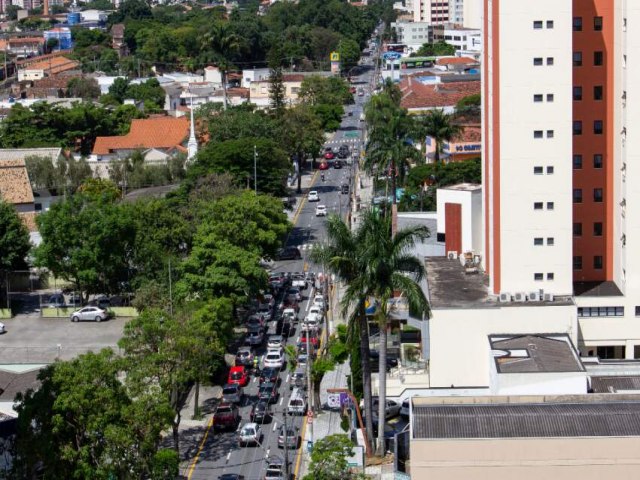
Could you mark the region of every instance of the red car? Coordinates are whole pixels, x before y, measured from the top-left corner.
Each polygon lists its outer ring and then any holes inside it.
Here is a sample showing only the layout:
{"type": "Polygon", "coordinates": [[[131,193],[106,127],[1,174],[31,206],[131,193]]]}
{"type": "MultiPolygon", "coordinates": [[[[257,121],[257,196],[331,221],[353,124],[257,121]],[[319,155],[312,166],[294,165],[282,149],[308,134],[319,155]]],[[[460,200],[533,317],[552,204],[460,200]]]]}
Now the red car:
{"type": "Polygon", "coordinates": [[[334,154],[332,151],[326,151],[324,155],[324,158],[328,160],[334,159],[335,155],[334,154]]]}
{"type": "Polygon", "coordinates": [[[322,162],[319,166],[319,170],[328,170],[329,168],[329,164],[326,162],[322,162]]]}
{"type": "Polygon", "coordinates": [[[234,366],[236,367],[231,367],[228,378],[228,384],[237,384],[240,386],[246,386],[248,383],[248,377],[244,366],[234,366]]]}

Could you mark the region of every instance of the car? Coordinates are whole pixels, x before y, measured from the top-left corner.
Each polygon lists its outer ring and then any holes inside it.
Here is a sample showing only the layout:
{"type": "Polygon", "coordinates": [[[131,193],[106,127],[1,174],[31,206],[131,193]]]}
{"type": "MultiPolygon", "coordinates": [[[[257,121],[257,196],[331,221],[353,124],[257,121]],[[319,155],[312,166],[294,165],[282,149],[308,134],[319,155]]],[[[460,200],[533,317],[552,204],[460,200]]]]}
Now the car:
{"type": "Polygon", "coordinates": [[[402,402],[400,410],[400,416],[406,419],[409,418],[410,414],[410,399],[407,399],[402,402]]]}
{"type": "Polygon", "coordinates": [[[266,466],[265,471],[264,480],[287,480],[285,474],[285,466],[284,459],[279,457],[274,456],[268,458],[266,462],[266,466]]]}
{"type": "Polygon", "coordinates": [[[284,287],[285,283],[285,278],[282,274],[278,273],[274,273],[276,274],[271,274],[269,277],[269,283],[272,288],[276,289],[276,290],[284,287]]]}
{"type": "Polygon", "coordinates": [[[272,382],[264,382],[259,386],[258,393],[258,399],[266,401],[270,403],[275,403],[278,401],[279,395],[277,384],[272,382]]]}
{"type": "MultiPolygon", "coordinates": [[[[342,167],[343,166],[341,161],[337,160],[335,160],[333,165],[334,169],[341,169],[342,167]]],[[[341,158],[347,158],[346,155],[341,158]]]]}
{"type": "Polygon", "coordinates": [[[260,426],[256,423],[251,422],[245,424],[241,429],[238,434],[238,442],[240,446],[245,446],[250,445],[257,446],[261,443],[263,436],[260,426]]]}
{"type": "Polygon", "coordinates": [[[101,296],[96,297],[90,301],[89,301],[88,305],[92,306],[96,306],[103,309],[106,309],[111,306],[111,302],[109,298],[105,295],[101,295],[101,296]]]}
{"type": "MultiPolygon", "coordinates": [[[[370,360],[372,365],[377,369],[379,364],[379,352],[376,350],[370,350],[370,360]]],[[[388,355],[386,358],[386,368],[387,372],[393,368],[395,368],[398,366],[398,362],[397,358],[393,358],[388,355]]]]}
{"type": "Polygon", "coordinates": [[[0,334],[3,334],[7,332],[5,324],[0,322],[0,334]]]}
{"type": "Polygon", "coordinates": [[[310,308],[308,312],[307,317],[310,318],[314,316],[315,315],[318,319],[320,322],[324,316],[324,304],[322,303],[316,303],[314,298],[314,302],[310,308]]]}
{"type": "MultiPolygon", "coordinates": [[[[396,402],[392,400],[386,399],[385,419],[390,419],[400,415],[401,405],[396,402]]],[[[372,406],[373,410],[372,421],[377,424],[378,416],[378,412],[379,398],[375,395],[372,399],[372,406]]]]}
{"type": "Polygon", "coordinates": [[[313,332],[319,330],[321,325],[320,326],[320,321],[317,316],[309,316],[304,319],[304,320],[302,324],[302,328],[301,331],[304,332],[308,332],[306,331],[313,332]]]}
{"type": "Polygon", "coordinates": [[[297,247],[288,247],[281,249],[278,253],[278,260],[292,260],[301,259],[301,253],[297,247]]]}
{"type": "Polygon", "coordinates": [[[331,160],[335,158],[335,153],[334,155],[333,151],[325,151],[324,156],[325,159],[330,160],[331,160]]]}
{"type": "Polygon", "coordinates": [[[324,295],[315,295],[313,299],[313,304],[314,306],[318,306],[322,311],[326,310],[326,306],[325,299],[324,295]]]}
{"type": "Polygon", "coordinates": [[[254,315],[249,316],[246,321],[246,325],[248,330],[257,329],[264,329],[265,325],[265,321],[263,316],[258,314],[254,314],[254,315]]]}
{"type": "Polygon", "coordinates": [[[307,280],[304,273],[294,273],[292,276],[292,287],[294,287],[302,289],[306,289],[308,285],[307,280]]]}
{"type": "Polygon", "coordinates": [[[316,217],[323,216],[327,216],[327,207],[324,205],[318,205],[315,210],[315,215],[316,217]]]}
{"type": "Polygon", "coordinates": [[[341,187],[341,194],[349,194],[350,188],[348,184],[342,184],[341,187]]]}
{"type": "Polygon", "coordinates": [[[353,117],[353,111],[350,111],[346,114],[351,117],[352,115],[353,117]]]}
{"type": "Polygon", "coordinates": [[[280,369],[285,365],[285,360],[284,351],[281,349],[277,350],[269,350],[264,357],[263,362],[263,368],[276,368],[280,369]]]}
{"type": "Polygon", "coordinates": [[[299,440],[299,434],[297,429],[291,426],[287,426],[285,434],[285,426],[281,425],[279,429],[278,440],[278,448],[284,448],[286,440],[286,444],[287,448],[296,449],[298,448],[299,440]]]}
{"type": "Polygon", "coordinates": [[[273,315],[273,311],[270,305],[266,304],[261,304],[258,309],[257,314],[258,315],[262,317],[263,321],[267,322],[271,320],[273,315]]]}
{"type": "Polygon", "coordinates": [[[309,192],[308,197],[308,201],[311,202],[318,202],[319,200],[319,195],[317,191],[313,190],[309,192]]]}
{"type": "Polygon", "coordinates": [[[267,401],[261,400],[254,404],[250,413],[250,417],[251,421],[260,424],[266,423],[272,419],[272,414],[270,405],[267,401]]]}
{"type": "Polygon", "coordinates": [[[299,345],[299,349],[302,350],[306,350],[306,346],[307,342],[308,341],[315,351],[319,344],[319,340],[318,336],[314,335],[309,335],[303,334],[300,338],[299,345]]]}
{"type": "Polygon", "coordinates": [[[319,170],[327,170],[329,169],[329,165],[326,161],[322,161],[319,166],[319,170]]]}
{"type": "Polygon", "coordinates": [[[235,366],[231,368],[228,377],[228,384],[236,384],[242,387],[246,386],[248,384],[249,380],[246,370],[244,366],[235,366]]]}
{"type": "Polygon", "coordinates": [[[242,366],[249,367],[253,366],[254,357],[254,353],[251,347],[246,346],[239,348],[236,354],[235,363],[236,366],[242,366]]]}
{"type": "Polygon", "coordinates": [[[75,311],[70,315],[70,320],[74,322],[83,321],[92,321],[100,322],[108,319],[109,315],[107,311],[103,309],[96,306],[88,306],[75,311]]]}
{"type": "Polygon", "coordinates": [[[287,406],[287,415],[307,415],[307,401],[304,394],[304,390],[299,388],[295,388],[292,392],[287,406]]]}
{"type": "Polygon", "coordinates": [[[302,301],[302,295],[300,289],[296,287],[292,287],[287,290],[286,295],[290,295],[294,296],[295,300],[299,302],[302,301]]]}
{"type": "Polygon", "coordinates": [[[235,404],[240,404],[244,396],[243,388],[236,384],[227,384],[223,386],[222,397],[222,401],[235,404]]]}
{"type": "Polygon", "coordinates": [[[293,323],[298,321],[296,309],[290,308],[285,308],[283,311],[282,315],[283,321],[287,321],[287,320],[293,323]]]}
{"type": "Polygon", "coordinates": [[[276,368],[269,367],[263,369],[260,374],[259,380],[260,384],[268,382],[278,384],[280,380],[279,375],[280,370],[276,368]]]}
{"type": "Polygon", "coordinates": [[[365,93],[363,88],[359,88],[357,94],[359,96],[364,96],[365,93]]]}
{"type": "Polygon", "coordinates": [[[307,384],[306,371],[302,368],[299,365],[295,372],[291,374],[289,385],[290,390],[297,388],[305,390],[307,389],[307,384]]]}
{"type": "Polygon", "coordinates": [[[301,369],[306,368],[308,361],[308,357],[309,357],[306,352],[307,351],[301,351],[298,355],[296,360],[297,366],[297,367],[301,369]]]}
{"type": "Polygon", "coordinates": [[[287,295],[283,300],[281,307],[283,310],[293,310],[296,314],[296,316],[300,309],[300,308],[298,300],[296,299],[294,295],[287,295]]]}
{"type": "Polygon", "coordinates": [[[228,474],[223,474],[218,477],[218,480],[245,480],[245,476],[240,474],[232,473],[226,473],[228,474]]]}
{"type": "Polygon", "coordinates": [[[260,304],[260,306],[265,305],[267,305],[272,308],[275,306],[275,299],[273,295],[269,293],[266,293],[262,295],[262,300],[260,304]]]}
{"type": "Polygon", "coordinates": [[[263,344],[264,340],[264,333],[262,328],[257,329],[249,329],[245,338],[245,344],[251,346],[259,346],[263,344]]]}
{"type": "Polygon", "coordinates": [[[267,343],[267,347],[268,349],[275,348],[279,349],[283,347],[285,343],[285,338],[281,335],[271,335],[268,339],[267,343]]]}
{"type": "Polygon", "coordinates": [[[219,404],[214,415],[213,420],[214,430],[227,430],[225,429],[235,430],[240,422],[240,416],[238,408],[234,403],[224,402],[219,404]]]}

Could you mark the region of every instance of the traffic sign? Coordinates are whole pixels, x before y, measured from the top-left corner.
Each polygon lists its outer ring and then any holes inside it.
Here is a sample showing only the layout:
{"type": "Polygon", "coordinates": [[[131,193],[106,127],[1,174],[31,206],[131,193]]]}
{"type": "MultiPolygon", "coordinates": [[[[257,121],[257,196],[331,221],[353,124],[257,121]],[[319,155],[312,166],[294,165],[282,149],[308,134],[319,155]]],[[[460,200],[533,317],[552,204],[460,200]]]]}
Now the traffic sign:
{"type": "Polygon", "coordinates": [[[313,420],[313,411],[309,410],[307,413],[307,422],[308,424],[312,424],[313,420]]]}

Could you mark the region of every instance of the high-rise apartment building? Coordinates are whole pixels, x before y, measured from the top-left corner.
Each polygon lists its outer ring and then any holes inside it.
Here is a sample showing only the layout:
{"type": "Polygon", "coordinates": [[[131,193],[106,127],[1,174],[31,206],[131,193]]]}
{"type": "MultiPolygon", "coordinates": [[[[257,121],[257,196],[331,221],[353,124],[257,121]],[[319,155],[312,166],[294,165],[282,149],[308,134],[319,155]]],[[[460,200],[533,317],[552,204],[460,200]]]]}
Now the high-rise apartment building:
{"type": "Polygon", "coordinates": [[[427,22],[433,24],[449,23],[449,0],[413,0],[413,10],[414,22],[427,22]]]}
{"type": "Polygon", "coordinates": [[[483,99],[483,169],[485,240],[483,264],[490,277],[490,292],[540,292],[572,296],[576,304],[583,353],[603,357],[640,358],[640,257],[636,248],[640,243],[640,191],[640,135],[633,129],[640,121],[640,1],[622,0],[484,0],[483,99]]]}

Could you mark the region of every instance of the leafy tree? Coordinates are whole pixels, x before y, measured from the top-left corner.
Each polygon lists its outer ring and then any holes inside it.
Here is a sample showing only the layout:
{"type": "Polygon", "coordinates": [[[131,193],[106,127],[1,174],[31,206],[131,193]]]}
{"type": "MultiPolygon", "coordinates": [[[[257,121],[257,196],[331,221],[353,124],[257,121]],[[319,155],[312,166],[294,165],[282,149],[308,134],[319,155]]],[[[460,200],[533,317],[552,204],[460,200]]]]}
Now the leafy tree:
{"type": "Polygon", "coordinates": [[[72,78],[67,85],[67,92],[68,96],[77,98],[88,99],[97,99],[101,94],[100,88],[96,80],[92,78],[72,78]]]}
{"type": "Polygon", "coordinates": [[[76,159],[71,156],[67,158],[63,157],[59,158],[56,166],[58,182],[58,192],[63,189],[70,193],[74,193],[82,185],[93,177],[93,172],[90,167],[85,158],[76,159]]]}
{"type": "Polygon", "coordinates": [[[6,12],[7,18],[11,21],[13,21],[17,20],[17,12],[22,9],[21,8],[20,6],[16,5],[7,5],[5,9],[5,14],[6,12]]]}
{"type": "Polygon", "coordinates": [[[130,278],[132,247],[135,239],[133,225],[130,217],[124,215],[122,207],[114,203],[112,195],[108,193],[93,194],[93,190],[86,190],[63,201],[53,204],[49,210],[36,218],[42,238],[42,243],[35,251],[37,265],[48,268],[53,274],[72,283],[76,289],[87,295],[93,293],[111,293],[121,291],[121,284],[130,278]]]}
{"type": "Polygon", "coordinates": [[[348,83],[344,79],[337,77],[324,77],[317,75],[310,75],[305,77],[302,82],[299,95],[303,102],[312,105],[328,104],[331,105],[341,105],[348,104],[353,102],[353,97],[350,92],[348,83]]]}
{"type": "Polygon", "coordinates": [[[36,190],[57,188],[60,184],[58,173],[50,157],[34,155],[25,158],[25,163],[29,177],[32,189],[36,190]]]}
{"type": "Polygon", "coordinates": [[[335,131],[340,128],[342,117],[344,113],[344,109],[342,105],[322,104],[312,106],[312,109],[319,121],[324,131],[330,132],[335,131]]]}
{"type": "Polygon", "coordinates": [[[127,78],[121,77],[117,77],[114,81],[109,88],[109,95],[115,99],[118,103],[123,103],[127,96],[127,91],[130,84],[127,78]]]}
{"type": "Polygon", "coordinates": [[[440,163],[440,154],[443,142],[448,142],[457,137],[462,130],[460,126],[452,123],[452,116],[447,114],[441,109],[429,110],[425,116],[418,118],[416,128],[420,135],[420,139],[424,144],[424,138],[428,136],[434,140],[435,144],[435,155],[434,159],[435,163],[440,163]]]}
{"type": "Polygon", "coordinates": [[[351,474],[347,459],[354,454],[353,444],[347,435],[343,434],[334,434],[325,437],[315,442],[311,455],[311,463],[309,468],[309,472],[304,478],[304,480],[347,480],[355,477],[351,474]]]}
{"type": "Polygon", "coordinates": [[[281,66],[277,66],[271,69],[269,79],[269,89],[270,107],[276,118],[281,118],[286,108],[286,89],[283,80],[283,74],[281,66]]]}
{"type": "Polygon", "coordinates": [[[125,20],[144,20],[152,17],[152,11],[148,3],[143,0],[126,0],[121,2],[117,10],[109,19],[109,23],[112,24],[123,22],[125,20]]]}
{"type": "Polygon", "coordinates": [[[361,55],[360,48],[359,44],[352,39],[348,38],[342,38],[338,44],[337,49],[340,55],[340,59],[341,65],[342,70],[347,70],[352,67],[357,65],[361,55]]]}
{"type": "Polygon", "coordinates": [[[278,136],[279,132],[278,125],[273,117],[260,110],[255,110],[255,106],[248,104],[237,106],[233,106],[224,111],[212,104],[207,104],[197,109],[196,114],[207,126],[211,142],[223,142],[229,140],[236,140],[249,137],[254,138],[273,138],[278,136]]]}
{"type": "Polygon", "coordinates": [[[37,473],[45,479],[72,478],[93,478],[97,479],[147,477],[158,462],[158,450],[161,432],[171,422],[171,411],[165,402],[157,402],[146,393],[131,397],[119,377],[121,361],[111,350],[106,349],[98,353],[87,353],[69,362],[57,362],[43,369],[38,378],[43,383],[37,391],[30,390],[17,396],[18,428],[13,474],[17,478],[33,478],[37,473]]]}
{"type": "Polygon", "coordinates": [[[415,56],[454,56],[456,51],[454,46],[447,43],[443,41],[439,41],[435,43],[426,43],[421,46],[417,51],[415,56]]]}
{"type": "Polygon", "coordinates": [[[204,37],[203,42],[203,49],[210,52],[215,60],[221,73],[223,90],[224,108],[226,110],[228,105],[227,98],[227,73],[231,64],[230,59],[232,55],[240,49],[240,37],[233,31],[228,23],[217,22],[204,37]]]}
{"type": "Polygon", "coordinates": [[[481,94],[474,94],[463,98],[456,103],[455,113],[456,117],[470,117],[474,120],[480,122],[481,104],[481,94]]]}
{"type": "Polygon", "coordinates": [[[28,230],[19,217],[14,207],[10,204],[0,199],[0,271],[15,270],[25,268],[26,264],[26,259],[31,247],[28,230]]]}

